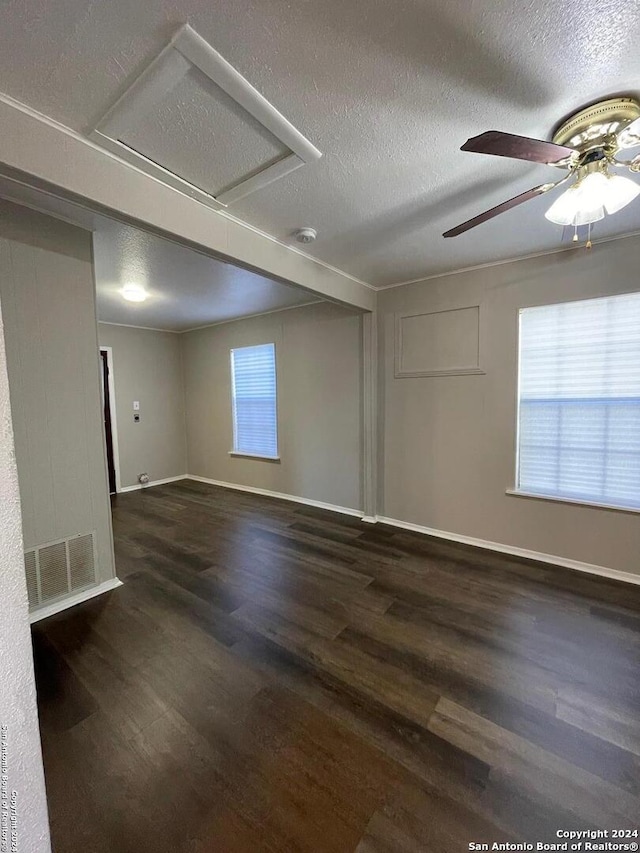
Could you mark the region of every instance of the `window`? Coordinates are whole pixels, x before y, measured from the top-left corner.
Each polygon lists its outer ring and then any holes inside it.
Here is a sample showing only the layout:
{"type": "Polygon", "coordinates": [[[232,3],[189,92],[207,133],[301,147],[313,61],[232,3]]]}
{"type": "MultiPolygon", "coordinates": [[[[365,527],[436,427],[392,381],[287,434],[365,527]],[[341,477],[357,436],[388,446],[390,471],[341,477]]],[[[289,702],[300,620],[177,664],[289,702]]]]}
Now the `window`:
{"type": "Polygon", "coordinates": [[[232,400],[234,445],[232,449],[235,453],[274,459],[278,458],[277,428],[277,409],[275,347],[273,343],[262,345],[232,349],[231,356],[232,400]]]}
{"type": "Polygon", "coordinates": [[[519,441],[517,490],[522,492],[629,508],[640,508],[640,293],[524,309],[520,313],[519,441]]]}

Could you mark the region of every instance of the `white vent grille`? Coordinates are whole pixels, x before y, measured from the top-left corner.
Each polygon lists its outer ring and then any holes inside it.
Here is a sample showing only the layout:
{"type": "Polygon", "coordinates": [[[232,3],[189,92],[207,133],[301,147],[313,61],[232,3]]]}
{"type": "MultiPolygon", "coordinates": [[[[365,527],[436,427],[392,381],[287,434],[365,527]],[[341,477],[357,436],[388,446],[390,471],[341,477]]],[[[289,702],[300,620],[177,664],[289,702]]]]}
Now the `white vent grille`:
{"type": "Polygon", "coordinates": [[[28,595],[29,605],[31,607],[36,606],[39,600],[38,587],[38,582],[35,551],[25,552],[25,569],[28,595]]]}
{"type": "Polygon", "coordinates": [[[95,569],[93,535],[89,534],[80,536],[68,541],[68,550],[70,581],[71,590],[76,590],[87,586],[95,582],[95,569]]]}
{"type": "Polygon", "coordinates": [[[69,591],[69,584],[67,570],[67,558],[65,541],[40,548],[38,552],[39,571],[41,591],[41,601],[47,601],[58,597],[69,591]]]}
{"type": "Polygon", "coordinates": [[[95,584],[96,580],[95,573],[95,541],[93,532],[40,546],[25,553],[25,569],[30,610],[95,584]]]}

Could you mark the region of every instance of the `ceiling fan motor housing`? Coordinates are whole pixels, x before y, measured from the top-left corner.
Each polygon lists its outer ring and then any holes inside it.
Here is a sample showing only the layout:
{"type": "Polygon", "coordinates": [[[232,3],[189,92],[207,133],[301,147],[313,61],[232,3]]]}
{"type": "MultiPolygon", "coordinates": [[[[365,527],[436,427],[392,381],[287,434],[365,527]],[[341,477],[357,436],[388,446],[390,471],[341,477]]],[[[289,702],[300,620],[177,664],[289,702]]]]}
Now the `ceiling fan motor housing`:
{"type": "Polygon", "coordinates": [[[552,140],[555,144],[568,146],[576,149],[584,155],[599,149],[612,158],[619,149],[638,145],[638,138],[635,132],[625,136],[625,129],[640,117],[640,103],[633,97],[620,97],[602,101],[576,113],[563,122],[555,131],[552,140]]]}

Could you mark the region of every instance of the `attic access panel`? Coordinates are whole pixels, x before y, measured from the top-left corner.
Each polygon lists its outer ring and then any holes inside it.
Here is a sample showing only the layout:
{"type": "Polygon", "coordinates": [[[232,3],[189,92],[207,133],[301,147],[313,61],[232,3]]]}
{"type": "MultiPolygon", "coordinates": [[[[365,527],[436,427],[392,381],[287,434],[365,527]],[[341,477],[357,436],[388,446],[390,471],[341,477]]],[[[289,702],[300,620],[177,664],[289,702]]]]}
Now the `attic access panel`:
{"type": "Polygon", "coordinates": [[[289,155],[290,150],[195,67],[162,99],[133,126],[122,135],[122,143],[137,151],[215,197],[222,195],[227,188],[236,184],[239,176],[245,176],[261,172],[267,166],[289,155]],[[239,140],[242,144],[229,144],[230,140],[239,140]]]}
{"type": "Polygon", "coordinates": [[[133,83],[90,133],[91,139],[126,161],[186,194],[215,208],[225,207],[322,156],[320,151],[268,102],[242,75],[186,23],[171,41],[133,83]],[[243,144],[237,143],[239,133],[243,144]]]}

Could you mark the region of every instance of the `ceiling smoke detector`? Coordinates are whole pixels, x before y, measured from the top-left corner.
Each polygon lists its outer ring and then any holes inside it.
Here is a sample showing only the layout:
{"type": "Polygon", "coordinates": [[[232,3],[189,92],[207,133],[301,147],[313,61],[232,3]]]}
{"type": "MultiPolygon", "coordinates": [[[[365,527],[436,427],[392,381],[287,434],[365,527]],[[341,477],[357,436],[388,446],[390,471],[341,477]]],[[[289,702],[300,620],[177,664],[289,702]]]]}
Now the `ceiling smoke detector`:
{"type": "Polygon", "coordinates": [[[308,227],[303,227],[294,232],[294,236],[297,242],[304,244],[308,244],[316,240],[317,236],[317,232],[314,228],[308,227]]]}

